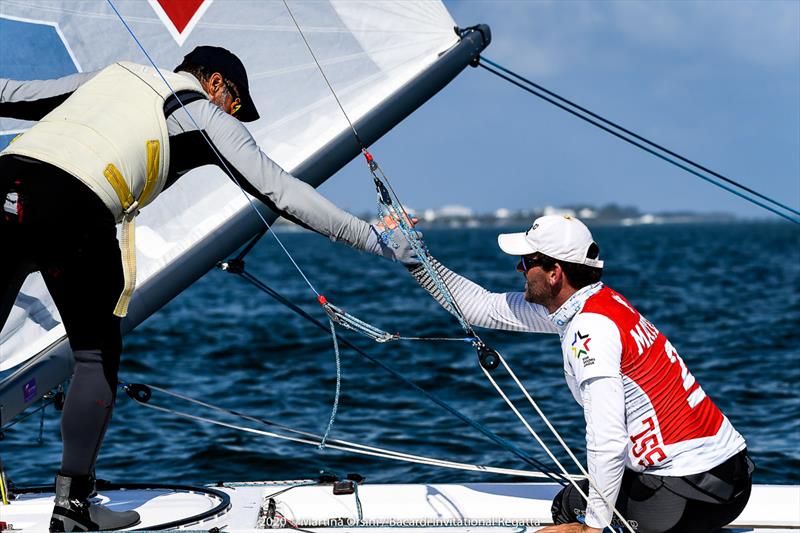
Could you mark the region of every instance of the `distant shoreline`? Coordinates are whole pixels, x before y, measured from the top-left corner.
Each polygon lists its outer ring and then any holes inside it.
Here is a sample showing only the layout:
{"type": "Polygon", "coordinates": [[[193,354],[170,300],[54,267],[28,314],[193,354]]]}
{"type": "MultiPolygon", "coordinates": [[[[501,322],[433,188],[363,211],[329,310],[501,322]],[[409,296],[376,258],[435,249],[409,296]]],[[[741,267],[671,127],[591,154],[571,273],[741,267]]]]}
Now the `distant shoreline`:
{"type": "MultiPolygon", "coordinates": [[[[701,216],[687,218],[670,218],[654,222],[625,222],[621,220],[587,220],[587,225],[593,228],[608,227],[656,227],[702,225],[724,225],[765,224],[788,225],[787,221],[765,218],[711,217],[701,216]]],[[[518,229],[528,227],[533,219],[518,219],[498,221],[470,220],[455,220],[419,221],[419,227],[423,230],[445,230],[507,228],[518,229]]],[[[288,232],[303,232],[310,231],[280,217],[274,226],[276,230],[288,232]]],[[[374,218],[371,223],[378,222],[374,218]]]]}
{"type": "MultiPolygon", "coordinates": [[[[487,213],[475,213],[469,208],[462,206],[446,206],[436,209],[427,209],[420,211],[410,208],[406,208],[413,216],[418,217],[420,227],[431,229],[495,228],[526,227],[536,218],[543,215],[561,215],[578,217],[590,227],[622,226],[620,227],[696,224],[726,224],[737,223],[770,222],[770,218],[741,218],[730,213],[718,212],[706,213],[682,212],[643,213],[634,207],[610,204],[599,208],[584,206],[555,207],[549,206],[537,209],[512,211],[503,208],[487,213]]],[[[374,213],[361,213],[361,218],[375,224],[379,222],[374,213]]],[[[277,223],[280,227],[288,229],[295,224],[279,218],[277,223]]]]}

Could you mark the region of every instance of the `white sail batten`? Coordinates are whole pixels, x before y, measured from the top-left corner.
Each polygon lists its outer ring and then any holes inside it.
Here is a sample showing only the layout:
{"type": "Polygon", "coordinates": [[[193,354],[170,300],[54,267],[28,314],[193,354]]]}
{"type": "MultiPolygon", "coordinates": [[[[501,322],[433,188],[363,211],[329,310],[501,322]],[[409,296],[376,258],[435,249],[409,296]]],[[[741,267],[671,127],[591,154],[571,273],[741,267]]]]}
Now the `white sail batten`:
{"type": "MultiPolygon", "coordinates": [[[[262,149],[283,168],[293,171],[350,128],[282,2],[203,1],[187,24],[186,13],[167,13],[161,0],[145,2],[118,2],[117,8],[159,67],[171,69],[198,44],[222,45],[237,54],[247,66],[252,95],[262,118],[248,126],[262,149]]],[[[460,40],[453,30],[455,23],[439,1],[313,1],[289,1],[290,7],[353,123],[370,113],[436,61],[460,40]]],[[[183,177],[142,212],[137,221],[137,292],[132,303],[132,311],[158,280],[159,273],[181,262],[186,255],[209,241],[224,227],[250,209],[241,191],[217,167],[202,167],[183,177]]],[[[0,4],[0,18],[3,22],[54,28],[78,71],[94,71],[120,59],[144,63],[148,62],[107,2],[3,0],[0,4]]],[[[0,372],[19,365],[66,336],[57,311],[39,274],[32,274],[25,282],[0,336],[0,372]]],[[[0,132],[24,130],[32,124],[0,117],[0,132]]],[[[5,43],[0,31],[0,50],[19,43],[5,43]]],[[[159,286],[158,293],[170,293],[170,287],[159,286]]],[[[188,282],[172,291],[174,297],[188,282]]]]}

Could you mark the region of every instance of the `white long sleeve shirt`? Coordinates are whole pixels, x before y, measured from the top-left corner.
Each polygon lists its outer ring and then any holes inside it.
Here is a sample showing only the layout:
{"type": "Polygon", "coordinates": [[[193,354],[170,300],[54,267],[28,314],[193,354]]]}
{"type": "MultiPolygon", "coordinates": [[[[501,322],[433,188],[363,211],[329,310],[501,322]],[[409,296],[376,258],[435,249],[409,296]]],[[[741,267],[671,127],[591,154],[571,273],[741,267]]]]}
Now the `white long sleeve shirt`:
{"type": "MultiPolygon", "coordinates": [[[[592,480],[586,514],[586,525],[601,529],[609,524],[613,511],[602,499],[600,491],[610,503],[616,502],[625,469],[665,476],[681,476],[706,472],[745,448],[745,441],[700,387],[670,342],[619,294],[599,282],[575,292],[558,310],[548,316],[545,307],[525,302],[522,292],[492,293],[438,264],[437,268],[469,322],[477,326],[519,331],[555,333],[560,334],[566,382],[576,401],[583,407],[586,424],[587,470],[592,480]]],[[[421,285],[446,306],[421,266],[411,272],[421,285]]]]}

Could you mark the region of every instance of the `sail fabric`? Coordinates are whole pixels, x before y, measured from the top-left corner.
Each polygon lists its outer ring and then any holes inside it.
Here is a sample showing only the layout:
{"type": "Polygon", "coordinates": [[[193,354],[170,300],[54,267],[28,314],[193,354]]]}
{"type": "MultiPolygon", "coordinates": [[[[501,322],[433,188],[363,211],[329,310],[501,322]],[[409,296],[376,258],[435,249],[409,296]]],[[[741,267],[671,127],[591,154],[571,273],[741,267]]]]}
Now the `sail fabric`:
{"type": "MultiPolygon", "coordinates": [[[[196,45],[207,44],[226,47],[238,55],[247,68],[252,95],[262,118],[247,125],[261,147],[272,159],[290,172],[350,127],[282,1],[196,0],[184,3],[167,0],[129,1],[117,0],[114,4],[159,68],[173,69],[196,45]]],[[[458,42],[451,16],[440,1],[309,0],[287,2],[351,121],[356,122],[436,61],[439,56],[458,42]]],[[[64,0],[60,1],[2,0],[0,7],[0,77],[38,79],[98,70],[117,60],[149,63],[108,2],[64,0]]],[[[137,219],[137,291],[147,291],[158,279],[158,273],[187,254],[189,250],[212,239],[215,232],[250,206],[241,191],[217,167],[202,167],[190,172],[148,206],[137,219]]],[[[58,313],[39,274],[32,274],[25,282],[0,336],[0,372],[14,367],[65,337],[58,313]]],[[[28,122],[0,118],[0,148],[6,144],[11,136],[31,126],[28,122]]]]}

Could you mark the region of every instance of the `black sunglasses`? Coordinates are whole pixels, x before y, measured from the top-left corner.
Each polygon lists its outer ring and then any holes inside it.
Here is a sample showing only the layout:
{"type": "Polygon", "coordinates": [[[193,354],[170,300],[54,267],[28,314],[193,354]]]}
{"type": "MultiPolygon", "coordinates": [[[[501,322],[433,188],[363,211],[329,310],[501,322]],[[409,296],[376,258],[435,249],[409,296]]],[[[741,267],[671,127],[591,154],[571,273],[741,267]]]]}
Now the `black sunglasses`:
{"type": "Polygon", "coordinates": [[[544,259],[541,254],[535,253],[519,257],[521,258],[516,267],[516,270],[525,274],[532,268],[536,266],[542,266],[544,263],[544,259]]]}

